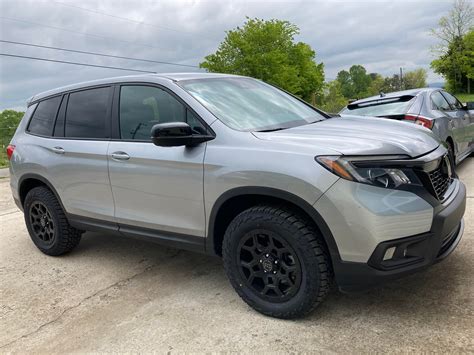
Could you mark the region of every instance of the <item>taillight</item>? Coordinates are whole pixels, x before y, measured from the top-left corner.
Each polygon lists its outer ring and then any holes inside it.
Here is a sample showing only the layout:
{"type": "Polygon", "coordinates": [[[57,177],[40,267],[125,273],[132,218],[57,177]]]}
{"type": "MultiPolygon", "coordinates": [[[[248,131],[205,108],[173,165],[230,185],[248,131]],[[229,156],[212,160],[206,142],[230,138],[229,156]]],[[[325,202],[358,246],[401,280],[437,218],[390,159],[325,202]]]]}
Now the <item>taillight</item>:
{"type": "Polygon", "coordinates": [[[11,158],[13,154],[15,147],[14,145],[8,145],[6,151],[8,159],[9,160],[11,160],[11,158]]]}
{"type": "Polygon", "coordinates": [[[415,124],[421,125],[429,129],[432,129],[434,122],[433,120],[422,116],[406,115],[404,116],[405,120],[414,121],[415,124]]]}

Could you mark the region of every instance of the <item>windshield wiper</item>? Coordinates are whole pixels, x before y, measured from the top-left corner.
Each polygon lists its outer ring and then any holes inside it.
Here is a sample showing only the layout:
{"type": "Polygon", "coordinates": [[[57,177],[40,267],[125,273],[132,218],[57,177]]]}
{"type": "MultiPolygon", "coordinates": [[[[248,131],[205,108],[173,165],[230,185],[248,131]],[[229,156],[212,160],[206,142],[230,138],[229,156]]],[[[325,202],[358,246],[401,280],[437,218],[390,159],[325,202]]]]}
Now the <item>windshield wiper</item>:
{"type": "Polygon", "coordinates": [[[279,127],[281,128],[268,129],[255,131],[258,132],[271,132],[283,130],[288,128],[283,128],[279,127]]]}

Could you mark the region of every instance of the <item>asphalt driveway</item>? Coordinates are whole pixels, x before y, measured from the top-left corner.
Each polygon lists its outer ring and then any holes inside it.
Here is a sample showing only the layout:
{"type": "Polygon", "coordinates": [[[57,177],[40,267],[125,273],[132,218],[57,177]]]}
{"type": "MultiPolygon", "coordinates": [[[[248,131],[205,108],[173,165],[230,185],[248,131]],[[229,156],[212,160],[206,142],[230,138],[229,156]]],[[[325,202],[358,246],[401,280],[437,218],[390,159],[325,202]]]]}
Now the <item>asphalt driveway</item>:
{"type": "Polygon", "coordinates": [[[346,295],[333,291],[325,302],[309,317],[295,321],[276,320],[256,313],[240,300],[227,281],[219,259],[163,247],[135,240],[94,233],[85,234],[79,247],[67,256],[54,258],[40,253],[28,237],[22,215],[12,202],[7,178],[0,179],[0,352],[87,352],[214,351],[281,352],[312,351],[345,353],[362,352],[405,352],[409,351],[474,352],[474,158],[469,158],[459,168],[459,173],[468,190],[465,233],[459,247],[449,258],[426,271],[363,293],[346,295]]]}

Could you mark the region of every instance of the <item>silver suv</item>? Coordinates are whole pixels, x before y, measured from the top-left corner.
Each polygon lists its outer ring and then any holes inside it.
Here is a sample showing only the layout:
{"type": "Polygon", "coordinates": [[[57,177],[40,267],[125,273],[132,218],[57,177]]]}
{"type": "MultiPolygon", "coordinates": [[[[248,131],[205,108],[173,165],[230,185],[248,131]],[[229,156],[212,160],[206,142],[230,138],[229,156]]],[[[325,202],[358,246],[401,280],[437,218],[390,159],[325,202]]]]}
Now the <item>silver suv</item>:
{"type": "Polygon", "coordinates": [[[333,282],[343,291],[357,290],[419,270],[448,256],[457,246],[462,236],[466,194],[464,185],[456,177],[446,150],[428,129],[406,123],[362,117],[333,118],[275,87],[250,78],[226,75],[193,73],[121,77],[69,86],[37,95],[29,100],[27,111],[8,149],[13,197],[23,211],[31,240],[47,255],[62,255],[77,246],[84,231],[98,231],[143,238],[170,246],[222,256],[228,278],[242,299],[258,311],[275,317],[292,318],[304,315],[324,299],[333,282]]]}

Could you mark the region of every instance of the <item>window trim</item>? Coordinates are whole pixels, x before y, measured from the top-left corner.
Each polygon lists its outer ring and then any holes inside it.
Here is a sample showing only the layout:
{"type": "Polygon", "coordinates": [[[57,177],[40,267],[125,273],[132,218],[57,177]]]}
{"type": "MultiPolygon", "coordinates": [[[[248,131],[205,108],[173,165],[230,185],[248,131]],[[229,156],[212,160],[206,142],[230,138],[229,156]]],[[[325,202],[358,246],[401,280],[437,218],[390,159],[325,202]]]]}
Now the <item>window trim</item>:
{"type": "Polygon", "coordinates": [[[211,136],[217,137],[213,129],[203,120],[201,116],[197,114],[195,110],[180,97],[180,96],[170,89],[160,84],[148,82],[120,82],[114,84],[114,96],[112,105],[111,126],[111,141],[146,143],[154,144],[151,140],[127,139],[121,138],[120,125],[120,95],[122,86],[146,86],[160,89],[168,93],[184,106],[185,110],[191,112],[208,131],[211,136]]]}
{"type": "Polygon", "coordinates": [[[435,93],[439,93],[441,96],[443,98],[450,108],[451,108],[451,106],[447,100],[442,93],[441,90],[435,90],[437,91],[433,91],[430,95],[430,99],[431,109],[434,110],[441,112],[447,112],[452,111],[451,109],[447,110],[442,110],[437,107],[434,102],[432,98],[432,97],[435,93]]]}
{"type": "Polygon", "coordinates": [[[33,104],[37,104],[37,105],[34,110],[29,119],[27,126],[25,130],[25,133],[35,136],[45,138],[53,138],[56,123],[59,112],[61,106],[63,94],[57,94],[47,98],[37,101],[33,104]],[[60,101],[54,118],[53,121],[53,125],[51,135],[43,135],[31,132],[30,130],[30,126],[36,112],[41,102],[51,99],[56,98],[56,97],[60,97],[60,101]]]}

